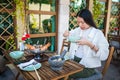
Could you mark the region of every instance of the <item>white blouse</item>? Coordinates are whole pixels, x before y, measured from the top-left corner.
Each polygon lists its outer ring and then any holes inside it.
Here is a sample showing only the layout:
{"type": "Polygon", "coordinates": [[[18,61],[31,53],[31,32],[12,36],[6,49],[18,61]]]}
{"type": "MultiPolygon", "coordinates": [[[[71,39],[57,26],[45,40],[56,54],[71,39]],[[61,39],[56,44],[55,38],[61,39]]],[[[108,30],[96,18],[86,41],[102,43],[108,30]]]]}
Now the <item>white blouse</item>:
{"type": "MultiPolygon", "coordinates": [[[[84,49],[82,45],[78,45],[78,48],[75,52],[75,56],[80,57],[78,58],[82,58],[84,55],[84,49]]],[[[81,30],[81,33],[79,34],[81,38],[87,39],[89,34],[91,30],[91,28],[89,28],[85,30],[81,30]]],[[[76,43],[76,45],[77,45],[77,44],[76,43]]]]}
{"type": "Polygon", "coordinates": [[[108,56],[109,52],[109,45],[107,40],[104,35],[102,31],[98,29],[96,29],[93,27],[90,28],[86,30],[83,31],[79,28],[81,27],[79,27],[75,29],[70,31],[70,35],[74,36],[79,35],[84,38],[85,38],[91,42],[97,47],[100,49],[97,51],[97,53],[88,46],[86,45],[81,45],[83,46],[78,45],[75,43],[71,43],[69,52],[70,54],[70,56],[69,57],[73,59],[75,55],[76,56],[82,58],[80,62],[78,62],[86,67],[91,68],[99,67],[101,66],[101,62],[102,60],[106,60],[108,56]]]}

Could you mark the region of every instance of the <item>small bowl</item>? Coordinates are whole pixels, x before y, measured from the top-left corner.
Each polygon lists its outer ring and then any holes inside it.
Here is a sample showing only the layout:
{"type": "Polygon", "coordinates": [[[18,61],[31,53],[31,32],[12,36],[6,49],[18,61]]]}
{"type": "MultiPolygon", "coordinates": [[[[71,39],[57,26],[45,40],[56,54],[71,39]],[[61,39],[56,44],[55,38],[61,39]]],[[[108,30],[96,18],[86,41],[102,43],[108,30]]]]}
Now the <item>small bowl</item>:
{"type": "Polygon", "coordinates": [[[76,42],[76,41],[81,39],[80,36],[70,36],[69,35],[68,40],[72,42],[76,42]]]}
{"type": "Polygon", "coordinates": [[[56,70],[61,70],[64,64],[65,60],[65,59],[60,57],[59,55],[54,55],[56,56],[53,56],[48,59],[48,63],[50,64],[51,69],[56,70]]]}
{"type": "Polygon", "coordinates": [[[13,51],[9,53],[10,57],[12,57],[14,59],[19,59],[23,56],[24,52],[22,51],[13,51]]]}

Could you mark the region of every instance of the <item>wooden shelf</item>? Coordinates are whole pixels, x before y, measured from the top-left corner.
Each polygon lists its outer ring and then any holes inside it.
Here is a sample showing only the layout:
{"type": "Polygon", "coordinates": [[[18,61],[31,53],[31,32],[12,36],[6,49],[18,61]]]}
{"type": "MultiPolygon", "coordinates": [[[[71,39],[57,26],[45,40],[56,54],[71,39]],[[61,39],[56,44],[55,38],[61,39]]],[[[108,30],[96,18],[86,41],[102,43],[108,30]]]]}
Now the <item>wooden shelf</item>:
{"type": "Polygon", "coordinates": [[[42,34],[30,34],[31,38],[44,37],[56,36],[56,33],[46,33],[42,34]]]}
{"type": "Polygon", "coordinates": [[[29,14],[37,14],[50,15],[56,15],[56,12],[48,11],[44,11],[32,10],[27,10],[26,13],[29,14]]]}

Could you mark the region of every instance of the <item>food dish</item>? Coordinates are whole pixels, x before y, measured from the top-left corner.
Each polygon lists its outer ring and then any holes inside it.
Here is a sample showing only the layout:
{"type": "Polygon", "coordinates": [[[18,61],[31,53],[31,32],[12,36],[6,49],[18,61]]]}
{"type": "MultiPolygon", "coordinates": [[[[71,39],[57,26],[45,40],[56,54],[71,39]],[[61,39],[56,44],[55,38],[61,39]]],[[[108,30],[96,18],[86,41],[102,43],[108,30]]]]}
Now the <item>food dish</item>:
{"type": "Polygon", "coordinates": [[[24,54],[24,52],[22,51],[13,51],[9,53],[10,57],[12,57],[14,59],[20,59],[24,54]]]}

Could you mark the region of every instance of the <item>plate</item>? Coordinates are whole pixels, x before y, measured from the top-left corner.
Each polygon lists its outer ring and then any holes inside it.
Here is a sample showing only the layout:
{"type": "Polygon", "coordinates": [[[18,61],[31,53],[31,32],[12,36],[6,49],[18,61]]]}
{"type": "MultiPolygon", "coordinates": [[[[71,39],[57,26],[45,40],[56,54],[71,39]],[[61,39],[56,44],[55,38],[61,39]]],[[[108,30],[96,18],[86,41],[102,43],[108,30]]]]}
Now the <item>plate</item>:
{"type": "Polygon", "coordinates": [[[32,60],[31,60],[28,62],[22,63],[17,66],[22,70],[27,71],[34,71],[34,66],[35,68],[35,69],[39,69],[41,67],[41,63],[36,62],[33,58],[32,60]]]}
{"type": "Polygon", "coordinates": [[[25,67],[20,67],[21,70],[28,71],[34,71],[34,66],[35,68],[35,69],[39,69],[41,67],[41,63],[36,63],[38,64],[32,65],[32,64],[25,67]]]}

